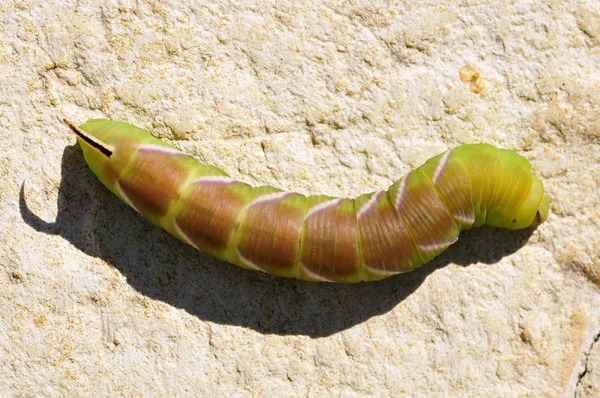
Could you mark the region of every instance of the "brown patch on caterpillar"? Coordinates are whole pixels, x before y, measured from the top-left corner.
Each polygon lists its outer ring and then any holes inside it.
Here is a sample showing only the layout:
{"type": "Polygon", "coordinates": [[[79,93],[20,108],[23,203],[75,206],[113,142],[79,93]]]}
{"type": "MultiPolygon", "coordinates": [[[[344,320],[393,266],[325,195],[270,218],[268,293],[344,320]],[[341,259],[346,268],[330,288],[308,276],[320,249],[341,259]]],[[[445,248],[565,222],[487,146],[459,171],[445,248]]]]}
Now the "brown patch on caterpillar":
{"type": "Polygon", "coordinates": [[[240,225],[236,239],[238,251],[241,260],[273,275],[291,277],[296,275],[296,265],[298,258],[299,249],[306,204],[306,197],[300,194],[288,192],[278,192],[259,196],[249,205],[244,219],[240,225]]]}
{"type": "Polygon", "coordinates": [[[358,242],[358,228],[353,200],[342,198],[331,198],[323,196],[313,196],[307,198],[308,204],[308,210],[305,217],[300,253],[299,270],[301,276],[305,275],[313,279],[334,281],[338,282],[351,281],[360,270],[360,262],[358,242]]]}
{"type": "Polygon", "coordinates": [[[459,70],[459,74],[460,78],[463,83],[470,83],[470,91],[476,94],[480,94],[484,90],[485,86],[485,79],[482,78],[477,70],[471,65],[467,64],[459,70]]]}
{"type": "Polygon", "coordinates": [[[104,143],[92,136],[82,131],[73,125],[72,123],[65,119],[62,121],[80,138],[90,146],[96,149],[104,155],[109,157],[113,154],[114,148],[104,143]]]}
{"type": "Polygon", "coordinates": [[[447,208],[434,188],[418,168],[416,171],[408,174],[404,180],[391,186],[390,191],[403,190],[402,199],[397,209],[399,214],[418,249],[422,263],[429,261],[456,240],[459,230],[447,208]]]}
{"type": "Polygon", "coordinates": [[[175,222],[181,233],[196,247],[209,252],[222,251],[226,250],[234,232],[238,230],[240,212],[247,206],[246,195],[253,189],[246,184],[237,182],[231,183],[232,179],[223,179],[221,183],[216,183],[211,177],[202,177],[190,184],[182,195],[179,203],[181,208],[175,218],[175,222]],[[215,217],[216,213],[220,217],[215,217]]]}
{"type": "Polygon", "coordinates": [[[393,206],[390,195],[385,191],[380,191],[372,195],[362,195],[356,199],[356,206],[360,208],[357,214],[362,259],[367,274],[365,279],[378,279],[395,274],[412,270],[419,265],[417,250],[407,229],[398,213],[393,206]]]}
{"type": "Polygon", "coordinates": [[[142,147],[132,156],[127,168],[120,175],[116,184],[123,194],[140,213],[148,217],[163,217],[169,209],[180,197],[179,190],[188,178],[187,165],[181,161],[182,156],[174,156],[170,152],[148,151],[144,152],[142,147]]]}

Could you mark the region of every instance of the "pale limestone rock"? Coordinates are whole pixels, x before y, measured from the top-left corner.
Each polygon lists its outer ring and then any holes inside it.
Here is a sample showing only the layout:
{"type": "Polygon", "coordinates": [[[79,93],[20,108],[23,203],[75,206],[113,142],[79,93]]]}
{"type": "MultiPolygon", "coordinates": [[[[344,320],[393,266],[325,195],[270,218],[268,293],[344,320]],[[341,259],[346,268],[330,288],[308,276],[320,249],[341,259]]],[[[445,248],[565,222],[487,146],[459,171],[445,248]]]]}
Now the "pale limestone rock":
{"type": "Polygon", "coordinates": [[[584,370],[580,374],[575,396],[579,398],[600,396],[600,344],[598,344],[598,334],[589,349],[588,354],[584,361],[584,370]]]}
{"type": "Polygon", "coordinates": [[[0,214],[0,382],[4,394],[28,396],[361,396],[597,396],[600,390],[598,336],[600,329],[600,22],[598,1],[529,1],[510,5],[486,0],[474,3],[339,1],[199,2],[114,0],[69,2],[62,0],[0,1],[0,214]],[[533,163],[552,198],[550,218],[524,243],[526,233],[489,230],[470,231],[442,257],[412,273],[371,284],[335,286],[276,279],[219,262],[188,247],[143,220],[104,189],[87,168],[72,136],[59,120],[65,117],[79,124],[92,117],[109,117],[145,127],[160,137],[247,182],[269,184],[302,192],[352,196],[386,186],[436,153],[465,142],[487,142],[519,151],[533,163]],[[471,64],[485,82],[485,89],[477,95],[460,79],[459,70],[471,64]]]}

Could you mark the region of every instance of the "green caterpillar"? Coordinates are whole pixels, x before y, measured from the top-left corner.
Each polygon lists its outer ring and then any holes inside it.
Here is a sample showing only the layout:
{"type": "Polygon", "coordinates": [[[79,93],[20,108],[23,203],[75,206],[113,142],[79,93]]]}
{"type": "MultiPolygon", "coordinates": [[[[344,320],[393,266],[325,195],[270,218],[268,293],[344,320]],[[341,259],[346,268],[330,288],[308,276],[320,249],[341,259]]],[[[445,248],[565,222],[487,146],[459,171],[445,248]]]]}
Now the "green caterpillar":
{"type": "Polygon", "coordinates": [[[545,194],[541,180],[532,175],[530,163],[515,152],[484,144],[463,145],[436,156],[392,185],[388,190],[365,194],[353,199],[285,192],[270,186],[253,187],[233,179],[218,167],[201,164],[190,156],[152,136],[146,131],[129,124],[102,119],[93,119],[78,127],[64,121],[77,136],[87,164],[106,187],[147,219],[187,243],[218,258],[246,268],[263,271],[273,275],[307,280],[349,283],[381,279],[398,273],[411,271],[434,258],[456,241],[461,230],[485,225],[519,230],[546,220],[549,209],[549,197],[545,194]]]}

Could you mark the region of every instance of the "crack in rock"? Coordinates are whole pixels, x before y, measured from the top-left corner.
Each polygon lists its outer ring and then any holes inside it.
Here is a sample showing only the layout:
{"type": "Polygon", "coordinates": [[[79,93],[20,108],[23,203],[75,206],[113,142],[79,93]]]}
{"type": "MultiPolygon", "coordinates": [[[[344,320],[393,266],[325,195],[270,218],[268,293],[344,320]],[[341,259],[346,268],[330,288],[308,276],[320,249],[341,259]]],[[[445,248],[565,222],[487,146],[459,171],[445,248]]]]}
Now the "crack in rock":
{"type": "Polygon", "coordinates": [[[574,397],[577,397],[577,392],[581,383],[583,378],[584,378],[588,371],[588,363],[591,353],[592,352],[595,345],[600,339],[600,331],[598,331],[595,336],[593,341],[587,351],[585,355],[584,367],[583,371],[579,374],[577,383],[576,383],[574,391],[574,397]]]}

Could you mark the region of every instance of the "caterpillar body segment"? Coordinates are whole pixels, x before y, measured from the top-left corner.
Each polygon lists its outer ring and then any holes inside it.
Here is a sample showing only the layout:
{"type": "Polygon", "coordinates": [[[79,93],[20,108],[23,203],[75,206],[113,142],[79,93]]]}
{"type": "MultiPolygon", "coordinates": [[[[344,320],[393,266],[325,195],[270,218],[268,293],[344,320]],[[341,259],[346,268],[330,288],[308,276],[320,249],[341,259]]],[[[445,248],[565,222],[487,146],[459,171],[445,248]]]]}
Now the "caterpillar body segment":
{"type": "Polygon", "coordinates": [[[102,119],[93,119],[78,127],[66,122],[76,134],[87,163],[105,186],[150,221],[187,243],[218,258],[246,268],[263,271],[277,276],[315,281],[350,283],[384,278],[398,273],[410,271],[431,260],[456,241],[461,230],[484,225],[518,229],[544,221],[548,214],[549,199],[540,180],[533,176],[528,161],[514,152],[483,144],[463,145],[429,159],[424,165],[400,179],[388,189],[361,195],[354,199],[332,197],[321,195],[307,196],[267,186],[254,187],[234,179],[217,167],[201,164],[190,156],[154,137],[146,131],[129,124],[102,119]]]}

